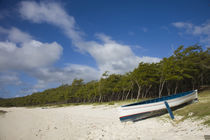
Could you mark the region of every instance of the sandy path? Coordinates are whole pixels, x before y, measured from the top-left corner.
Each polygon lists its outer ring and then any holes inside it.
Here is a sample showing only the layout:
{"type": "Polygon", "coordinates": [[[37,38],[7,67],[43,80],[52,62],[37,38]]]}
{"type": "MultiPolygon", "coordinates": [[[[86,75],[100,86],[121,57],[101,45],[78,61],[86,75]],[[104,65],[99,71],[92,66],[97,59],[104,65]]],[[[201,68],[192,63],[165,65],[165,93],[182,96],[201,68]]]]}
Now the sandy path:
{"type": "Polygon", "coordinates": [[[35,108],[30,109],[28,108],[0,108],[0,110],[9,111],[4,115],[0,115],[0,140],[61,140],[94,139],[117,140],[121,140],[150,139],[155,139],[168,139],[172,140],[174,139],[178,139],[182,140],[189,139],[193,140],[204,139],[204,134],[210,134],[210,128],[205,127],[199,124],[199,122],[186,121],[177,125],[169,121],[166,122],[160,119],[164,117],[158,117],[145,120],[133,123],[131,122],[125,123],[121,123],[119,120],[116,106],[100,106],[82,105],[80,106],[76,106],[57,108],[47,108],[49,109],[35,108]]]}

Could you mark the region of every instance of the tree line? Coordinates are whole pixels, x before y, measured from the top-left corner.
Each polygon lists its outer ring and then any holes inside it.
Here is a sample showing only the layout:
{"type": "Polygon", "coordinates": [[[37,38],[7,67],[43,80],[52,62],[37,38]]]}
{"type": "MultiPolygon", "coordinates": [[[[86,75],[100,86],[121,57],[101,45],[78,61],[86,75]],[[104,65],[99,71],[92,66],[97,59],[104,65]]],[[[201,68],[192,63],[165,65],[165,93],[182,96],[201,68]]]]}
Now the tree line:
{"type": "Polygon", "coordinates": [[[104,73],[100,79],[96,81],[92,81],[85,83],[83,79],[74,79],[71,85],[62,85],[56,88],[46,90],[42,92],[33,93],[33,94],[22,97],[4,99],[0,99],[0,106],[24,106],[37,105],[52,104],[75,103],[85,103],[104,102],[134,99],[147,98],[151,98],[165,96],[182,92],[195,89],[199,89],[201,86],[210,84],[210,47],[203,51],[202,46],[194,45],[186,48],[183,46],[178,47],[171,56],[167,58],[163,58],[159,63],[139,63],[138,67],[132,71],[125,74],[110,74],[107,72],[104,73]]]}

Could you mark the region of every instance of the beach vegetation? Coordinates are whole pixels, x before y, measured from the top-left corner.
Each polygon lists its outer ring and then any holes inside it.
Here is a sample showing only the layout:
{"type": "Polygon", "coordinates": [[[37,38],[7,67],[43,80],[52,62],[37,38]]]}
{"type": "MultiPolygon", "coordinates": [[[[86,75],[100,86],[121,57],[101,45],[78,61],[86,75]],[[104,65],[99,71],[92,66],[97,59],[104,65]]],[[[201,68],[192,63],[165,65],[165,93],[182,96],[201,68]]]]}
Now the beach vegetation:
{"type": "MultiPolygon", "coordinates": [[[[205,50],[199,45],[195,45],[187,47],[181,46],[177,48],[171,56],[164,58],[158,63],[146,63],[140,62],[138,66],[134,70],[124,74],[110,74],[107,70],[99,80],[95,80],[85,83],[83,79],[74,79],[72,84],[63,84],[56,88],[48,89],[42,92],[38,92],[22,97],[11,98],[5,99],[0,99],[0,106],[8,107],[13,106],[36,106],[57,105],[64,106],[63,104],[69,105],[76,104],[101,103],[106,102],[110,104],[114,104],[114,102],[125,101],[136,101],[147,98],[151,98],[160,97],[187,91],[197,89],[202,89],[206,85],[210,85],[210,47],[205,50]]],[[[197,109],[195,105],[195,109],[197,109]]],[[[205,103],[201,104],[204,105],[205,103]]]]}
{"type": "Polygon", "coordinates": [[[182,117],[179,121],[183,122],[181,121],[188,119],[203,120],[203,124],[208,125],[210,126],[210,89],[206,89],[208,90],[205,90],[199,93],[199,98],[198,96],[199,101],[196,103],[189,105],[191,106],[186,106],[178,110],[174,111],[174,114],[179,116],[183,116],[182,117]]]}

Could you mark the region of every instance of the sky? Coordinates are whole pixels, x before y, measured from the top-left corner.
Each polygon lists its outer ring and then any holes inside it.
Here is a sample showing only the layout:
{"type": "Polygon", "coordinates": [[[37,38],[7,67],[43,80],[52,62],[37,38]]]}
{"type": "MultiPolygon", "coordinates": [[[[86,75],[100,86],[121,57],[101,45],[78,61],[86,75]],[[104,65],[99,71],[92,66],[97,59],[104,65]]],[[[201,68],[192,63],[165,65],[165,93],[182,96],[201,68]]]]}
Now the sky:
{"type": "Polygon", "coordinates": [[[210,46],[210,1],[206,0],[146,0],[132,0],[128,1],[122,0],[71,0],[67,1],[61,0],[24,1],[16,0],[0,0],[0,98],[20,97],[44,90],[50,88],[54,88],[64,84],[71,84],[73,80],[82,78],[86,82],[100,79],[101,75],[107,70],[110,74],[123,74],[132,70],[137,67],[140,62],[151,63],[159,62],[162,58],[171,56],[174,50],[181,45],[188,46],[196,44],[200,45],[205,49],[210,46]]]}

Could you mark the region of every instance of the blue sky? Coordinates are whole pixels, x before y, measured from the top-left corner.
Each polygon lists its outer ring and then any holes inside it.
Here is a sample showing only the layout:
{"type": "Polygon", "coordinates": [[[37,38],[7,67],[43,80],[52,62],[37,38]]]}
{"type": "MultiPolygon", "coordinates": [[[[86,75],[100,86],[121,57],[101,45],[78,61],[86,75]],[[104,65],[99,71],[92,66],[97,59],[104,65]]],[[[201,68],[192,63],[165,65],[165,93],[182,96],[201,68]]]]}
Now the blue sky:
{"type": "Polygon", "coordinates": [[[197,44],[202,45],[204,49],[210,46],[210,2],[206,0],[187,0],[165,1],[148,0],[132,1],[87,0],[51,1],[53,0],[39,1],[0,0],[0,97],[8,98],[9,97],[17,97],[26,95],[49,88],[56,87],[62,84],[70,84],[74,78],[81,78],[87,81],[99,79],[102,73],[109,70],[109,73],[117,73],[121,74],[131,71],[137,66],[139,62],[159,62],[163,57],[167,57],[171,55],[174,49],[181,45],[187,46],[197,44]]]}

